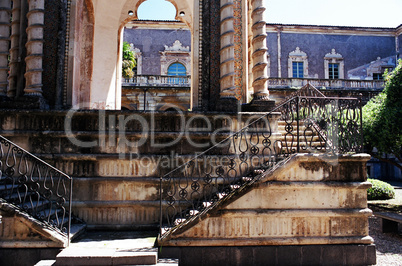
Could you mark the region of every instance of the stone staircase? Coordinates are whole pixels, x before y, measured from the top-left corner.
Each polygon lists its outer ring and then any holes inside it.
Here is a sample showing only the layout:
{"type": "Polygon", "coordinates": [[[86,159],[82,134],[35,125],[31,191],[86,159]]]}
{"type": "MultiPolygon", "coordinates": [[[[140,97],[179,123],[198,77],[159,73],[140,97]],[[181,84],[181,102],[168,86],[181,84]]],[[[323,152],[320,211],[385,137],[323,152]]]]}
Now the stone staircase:
{"type": "MultiPolygon", "coordinates": [[[[234,115],[211,114],[137,113],[110,111],[18,111],[12,112],[0,111],[0,134],[7,136],[74,178],[72,205],[73,214],[86,222],[89,229],[98,230],[141,230],[162,228],[157,242],[169,252],[159,253],[164,258],[177,258],[186,265],[190,265],[186,247],[247,246],[256,246],[318,245],[321,251],[326,244],[364,245],[363,252],[369,252],[366,246],[373,242],[366,234],[368,212],[363,206],[365,202],[363,192],[366,187],[364,169],[365,157],[340,157],[336,154],[340,147],[331,145],[324,133],[317,130],[317,125],[309,122],[310,116],[298,117],[311,111],[316,116],[326,116],[323,98],[309,99],[309,105],[300,111],[292,98],[279,105],[274,112],[264,115],[253,113],[234,115]],[[306,197],[315,203],[299,200],[306,197]],[[348,172],[349,165],[353,167],[353,173],[348,172]],[[302,153],[316,155],[302,157],[302,153]],[[322,201],[318,195],[326,195],[322,201]],[[338,202],[331,206],[331,200],[338,202]],[[319,233],[310,237],[311,232],[319,233]],[[258,226],[252,230],[251,224],[258,226]],[[361,226],[362,230],[352,229],[361,226]],[[359,222],[352,224],[353,219],[359,222]]],[[[117,249],[98,255],[99,251],[88,251],[92,256],[86,256],[74,251],[70,254],[67,249],[58,257],[61,266],[64,255],[72,260],[98,260],[113,263],[113,258],[120,259],[117,249]]],[[[134,258],[136,254],[120,254],[125,258],[134,258]]],[[[359,147],[352,143],[351,152],[357,151],[359,147]]],[[[237,249],[228,249],[224,252],[238,252],[237,249]]]]}
{"type": "Polygon", "coordinates": [[[288,100],[273,110],[281,114],[274,130],[264,116],[251,122],[224,142],[198,155],[184,165],[165,174],[161,179],[161,230],[158,243],[168,255],[175,254],[182,265],[241,265],[271,262],[275,265],[307,265],[311,264],[364,265],[375,263],[375,251],[372,238],[368,236],[368,217],[373,214],[367,207],[367,189],[370,185],[366,180],[365,164],[370,157],[364,154],[342,155],[345,151],[356,152],[361,150],[359,119],[359,101],[355,99],[334,99],[323,97],[295,97],[288,100]],[[352,257],[359,253],[363,258],[358,262],[352,257]],[[213,252],[223,256],[212,256],[213,252]],[[310,252],[316,254],[311,259],[310,252]],[[333,252],[327,253],[328,248],[333,252]]]}
{"type": "Polygon", "coordinates": [[[163,228],[157,244],[163,247],[160,256],[176,256],[182,265],[217,265],[221,264],[246,265],[258,265],[270,262],[274,265],[287,265],[291,264],[304,265],[368,265],[375,264],[375,248],[372,244],[373,240],[368,234],[368,217],[373,214],[367,207],[367,189],[370,185],[365,178],[365,162],[369,159],[369,155],[356,155],[334,156],[318,154],[295,154],[268,170],[257,173],[224,195],[215,194],[219,199],[205,203],[210,205],[202,210],[193,210],[194,215],[182,220],[177,220],[173,227],[163,228]],[[225,254],[221,257],[213,256],[214,253],[225,254]]]}
{"type": "Polygon", "coordinates": [[[65,247],[76,236],[85,229],[86,225],[78,219],[73,218],[73,223],[70,224],[71,217],[69,207],[70,200],[69,195],[70,188],[68,184],[72,182],[70,177],[59,171],[20,147],[1,136],[0,137],[0,214],[2,221],[0,225],[0,246],[3,248],[18,247],[22,248],[27,247],[33,248],[38,247],[65,247]]]}
{"type": "Polygon", "coordinates": [[[0,133],[70,176],[74,178],[72,208],[74,215],[86,222],[89,229],[99,230],[106,229],[131,229],[138,230],[159,228],[159,190],[160,176],[186,162],[193,157],[194,153],[200,152],[225,138],[241,127],[256,114],[242,114],[241,116],[191,113],[183,115],[172,113],[144,113],[140,115],[129,112],[105,111],[54,111],[50,112],[40,111],[0,111],[0,133]]]}

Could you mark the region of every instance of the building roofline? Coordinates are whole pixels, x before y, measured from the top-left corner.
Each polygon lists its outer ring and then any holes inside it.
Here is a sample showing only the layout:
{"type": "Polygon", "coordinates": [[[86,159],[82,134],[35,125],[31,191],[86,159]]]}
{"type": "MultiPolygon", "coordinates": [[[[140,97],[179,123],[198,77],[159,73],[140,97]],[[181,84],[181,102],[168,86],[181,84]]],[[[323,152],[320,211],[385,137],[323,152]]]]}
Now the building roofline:
{"type": "Polygon", "coordinates": [[[402,25],[395,28],[387,27],[368,27],[346,26],[317,25],[293,24],[271,23],[267,23],[267,30],[271,30],[273,29],[282,31],[286,32],[295,32],[306,31],[312,33],[346,34],[350,34],[352,31],[354,34],[371,35],[395,36],[398,31],[402,31],[402,25]]]}
{"type": "Polygon", "coordinates": [[[397,27],[374,27],[356,26],[348,26],[330,25],[323,25],[305,24],[295,24],[277,23],[265,23],[268,25],[288,26],[293,26],[312,27],[320,27],[327,28],[329,27],[334,28],[353,29],[383,29],[394,30],[402,26],[402,24],[397,27]]]}
{"type": "Polygon", "coordinates": [[[136,19],[138,20],[133,20],[128,23],[147,23],[152,22],[150,23],[157,22],[174,23],[178,23],[182,24],[185,23],[179,20],[156,20],[140,19],[136,19]]]}

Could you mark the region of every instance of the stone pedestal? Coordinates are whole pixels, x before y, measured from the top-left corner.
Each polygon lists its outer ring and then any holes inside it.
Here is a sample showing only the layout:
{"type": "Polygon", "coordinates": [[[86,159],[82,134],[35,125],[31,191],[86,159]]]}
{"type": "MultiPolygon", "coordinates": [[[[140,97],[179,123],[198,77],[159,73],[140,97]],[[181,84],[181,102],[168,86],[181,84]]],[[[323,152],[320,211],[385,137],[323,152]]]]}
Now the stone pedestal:
{"type": "Polygon", "coordinates": [[[257,260],[249,265],[262,265],[268,263],[275,265],[288,265],[291,261],[298,265],[309,265],[313,264],[326,265],[330,264],[345,265],[366,265],[375,263],[375,250],[372,239],[368,234],[368,218],[373,212],[367,208],[367,188],[372,185],[366,181],[366,163],[370,156],[364,154],[337,156],[302,154],[297,154],[276,170],[268,173],[259,181],[221,204],[187,226],[179,228],[169,236],[159,240],[158,244],[164,247],[171,247],[171,252],[178,252],[180,261],[184,265],[190,265],[190,261],[197,264],[220,265],[219,261],[231,261],[230,265],[245,265],[246,258],[257,260]],[[219,253],[222,260],[205,254],[219,253]],[[357,260],[355,254],[361,254],[357,260]]]}

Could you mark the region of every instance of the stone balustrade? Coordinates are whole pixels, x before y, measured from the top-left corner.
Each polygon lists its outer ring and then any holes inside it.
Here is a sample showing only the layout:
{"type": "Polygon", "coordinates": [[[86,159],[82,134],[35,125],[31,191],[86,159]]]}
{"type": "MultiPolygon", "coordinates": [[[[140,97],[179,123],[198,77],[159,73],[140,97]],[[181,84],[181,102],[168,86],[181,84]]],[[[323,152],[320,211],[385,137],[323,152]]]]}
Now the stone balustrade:
{"type": "Polygon", "coordinates": [[[286,88],[301,87],[309,84],[317,88],[349,88],[354,89],[352,88],[382,89],[384,86],[384,81],[380,80],[353,80],[339,79],[335,80],[323,79],[311,79],[281,78],[269,78],[268,82],[270,88],[286,88]]]}
{"type": "Polygon", "coordinates": [[[171,87],[169,86],[180,87],[190,87],[191,83],[191,76],[176,76],[154,75],[137,75],[130,79],[123,79],[123,86],[137,86],[141,87],[148,86],[166,86],[171,87]]]}

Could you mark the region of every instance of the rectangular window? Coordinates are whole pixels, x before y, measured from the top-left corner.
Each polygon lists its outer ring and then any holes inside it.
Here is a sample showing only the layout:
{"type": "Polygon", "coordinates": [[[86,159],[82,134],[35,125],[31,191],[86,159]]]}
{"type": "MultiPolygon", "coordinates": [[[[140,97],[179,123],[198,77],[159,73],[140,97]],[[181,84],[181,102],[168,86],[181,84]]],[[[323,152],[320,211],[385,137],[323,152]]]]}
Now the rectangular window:
{"type": "Polygon", "coordinates": [[[329,63],[329,79],[339,79],[339,64],[329,63]]]}
{"type": "Polygon", "coordinates": [[[383,78],[383,74],[381,73],[373,73],[373,80],[382,80],[383,78]]]}
{"type": "Polygon", "coordinates": [[[303,62],[293,62],[292,69],[293,67],[293,78],[303,78],[304,69],[303,64],[303,62]]]}

